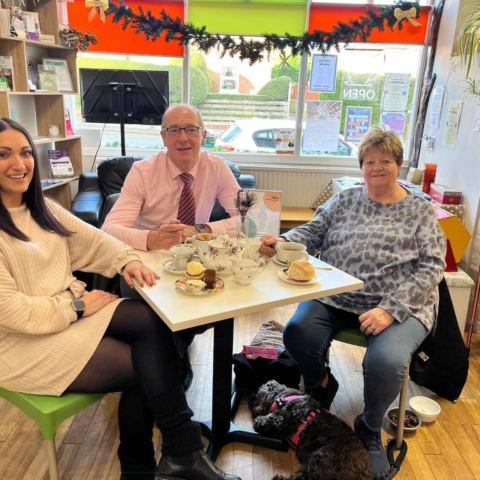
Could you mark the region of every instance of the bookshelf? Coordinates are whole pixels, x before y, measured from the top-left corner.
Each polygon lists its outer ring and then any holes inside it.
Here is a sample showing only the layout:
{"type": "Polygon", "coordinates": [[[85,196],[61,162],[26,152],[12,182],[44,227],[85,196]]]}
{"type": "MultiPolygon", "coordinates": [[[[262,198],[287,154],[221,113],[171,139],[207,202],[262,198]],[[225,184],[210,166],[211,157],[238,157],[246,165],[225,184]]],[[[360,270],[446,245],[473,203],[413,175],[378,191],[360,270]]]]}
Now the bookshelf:
{"type": "Polygon", "coordinates": [[[67,136],[65,124],[65,95],[73,95],[78,93],[78,80],[76,64],[76,49],[60,44],[58,10],[58,0],[26,0],[23,10],[38,13],[41,33],[53,35],[55,39],[55,44],[13,37],[0,37],[0,55],[13,57],[14,90],[9,92],[0,92],[0,117],[7,117],[16,120],[26,128],[34,139],[38,154],[39,168],[42,179],[51,178],[51,173],[47,150],[68,150],[74,171],[74,178],[64,179],[59,183],[44,188],[45,194],[69,209],[71,205],[71,183],[77,181],[82,171],[82,152],[80,135],[67,136]],[[56,92],[30,92],[28,88],[28,77],[27,62],[32,60],[35,64],[42,63],[43,58],[63,59],[67,63],[74,91],[70,93],[56,92]],[[59,125],[59,136],[54,138],[49,137],[49,125],[59,125]]]}

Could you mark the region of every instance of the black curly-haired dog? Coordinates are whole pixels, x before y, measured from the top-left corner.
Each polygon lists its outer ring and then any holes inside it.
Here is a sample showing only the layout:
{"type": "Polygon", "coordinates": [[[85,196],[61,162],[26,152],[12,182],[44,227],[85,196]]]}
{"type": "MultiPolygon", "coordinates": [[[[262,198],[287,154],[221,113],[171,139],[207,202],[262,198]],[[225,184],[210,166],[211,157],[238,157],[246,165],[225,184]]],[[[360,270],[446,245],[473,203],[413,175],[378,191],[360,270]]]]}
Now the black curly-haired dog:
{"type": "Polygon", "coordinates": [[[296,455],[302,466],[301,470],[289,476],[277,475],[271,480],[370,480],[374,477],[370,467],[369,456],[364,446],[350,427],[337,417],[322,408],[319,402],[297,390],[289,388],[273,380],[260,387],[257,393],[252,394],[249,400],[249,406],[254,418],[254,430],[264,435],[288,440],[290,444],[296,443],[296,455]]]}

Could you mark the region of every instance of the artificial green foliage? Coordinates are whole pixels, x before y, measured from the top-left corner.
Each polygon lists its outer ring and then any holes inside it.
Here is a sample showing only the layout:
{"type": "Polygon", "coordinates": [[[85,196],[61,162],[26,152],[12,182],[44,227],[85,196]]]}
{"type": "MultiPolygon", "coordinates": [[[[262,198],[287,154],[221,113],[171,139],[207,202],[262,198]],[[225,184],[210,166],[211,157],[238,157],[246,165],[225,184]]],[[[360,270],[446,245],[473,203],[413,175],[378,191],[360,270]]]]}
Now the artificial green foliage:
{"type": "Polygon", "coordinates": [[[417,13],[415,18],[419,18],[421,8],[418,2],[409,2],[399,1],[393,5],[373,7],[369,6],[365,7],[365,14],[358,19],[347,22],[338,22],[330,32],[317,30],[312,33],[307,32],[300,36],[294,36],[287,33],[283,36],[272,34],[263,36],[262,40],[247,40],[241,35],[238,39],[229,35],[212,34],[206,31],[206,27],[196,27],[188,23],[183,23],[179,16],[175,19],[169,16],[163,8],[160,14],[160,18],[155,17],[150,10],[146,12],[139,6],[139,14],[135,14],[123,1],[119,0],[119,5],[109,1],[109,7],[105,15],[112,15],[113,23],[121,23],[122,29],[133,28],[136,34],[143,34],[147,41],[156,41],[163,33],[167,42],[174,40],[184,45],[190,43],[195,46],[201,51],[206,53],[215,48],[220,52],[220,59],[227,55],[234,57],[238,55],[241,60],[248,60],[251,65],[270,57],[273,51],[290,52],[294,57],[300,54],[310,53],[314,50],[326,53],[333,49],[339,51],[342,45],[357,41],[366,41],[374,30],[384,31],[385,21],[391,30],[397,28],[402,31],[403,25],[408,19],[402,19],[397,25],[394,13],[395,8],[408,9],[415,6],[417,13]]]}
{"type": "Polygon", "coordinates": [[[288,76],[282,76],[268,81],[258,92],[259,95],[265,95],[277,100],[287,101],[288,99],[291,80],[288,76]]]}
{"type": "Polygon", "coordinates": [[[467,80],[473,63],[476,62],[480,48],[480,2],[477,1],[465,8],[462,12],[461,20],[465,22],[460,31],[459,38],[460,58],[463,64],[467,69],[466,74],[467,80]]]}

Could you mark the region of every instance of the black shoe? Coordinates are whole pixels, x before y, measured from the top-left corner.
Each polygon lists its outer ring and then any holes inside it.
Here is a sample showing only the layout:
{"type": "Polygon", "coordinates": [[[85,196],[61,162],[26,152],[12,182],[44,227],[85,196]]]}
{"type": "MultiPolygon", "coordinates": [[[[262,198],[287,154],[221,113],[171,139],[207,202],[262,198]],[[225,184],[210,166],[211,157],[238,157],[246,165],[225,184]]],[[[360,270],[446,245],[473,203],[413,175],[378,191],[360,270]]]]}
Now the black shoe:
{"type": "Polygon", "coordinates": [[[172,457],[162,456],[156,472],[155,480],[176,480],[180,479],[185,480],[242,480],[237,476],[227,474],[218,468],[215,464],[207,455],[204,450],[197,450],[187,456],[186,465],[175,464],[172,457]]]}
{"type": "Polygon", "coordinates": [[[354,430],[357,435],[364,445],[370,457],[370,462],[371,468],[374,473],[374,479],[388,479],[389,475],[390,465],[384,448],[382,442],[381,431],[371,430],[365,422],[363,414],[359,414],[354,421],[354,430]]]}
{"type": "Polygon", "coordinates": [[[153,473],[149,474],[145,473],[122,473],[120,479],[121,480],[154,480],[155,478],[155,474],[153,473]]]}
{"type": "Polygon", "coordinates": [[[189,350],[187,349],[183,358],[181,361],[180,370],[183,387],[185,392],[189,389],[192,383],[194,374],[193,375],[193,370],[191,365],[190,360],[189,350]]]}
{"type": "Polygon", "coordinates": [[[326,387],[318,386],[310,390],[310,396],[316,400],[321,404],[324,409],[329,410],[339,387],[338,381],[335,378],[331,372],[329,367],[327,367],[328,383],[326,387]]]}

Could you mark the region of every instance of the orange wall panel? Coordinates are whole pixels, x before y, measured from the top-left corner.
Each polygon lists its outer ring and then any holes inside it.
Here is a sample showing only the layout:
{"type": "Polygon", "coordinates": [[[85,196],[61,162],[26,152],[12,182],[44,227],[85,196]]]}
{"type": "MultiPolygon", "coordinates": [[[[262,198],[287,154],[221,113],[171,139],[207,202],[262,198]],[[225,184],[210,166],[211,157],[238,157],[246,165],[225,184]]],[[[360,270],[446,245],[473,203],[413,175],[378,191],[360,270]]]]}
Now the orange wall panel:
{"type": "MultiPolygon", "coordinates": [[[[116,24],[112,22],[113,15],[107,16],[105,24],[101,21],[98,13],[90,23],[88,17],[91,8],[86,8],[84,0],[77,0],[67,4],[69,22],[72,27],[82,32],[89,31],[95,34],[98,39],[98,44],[90,47],[88,52],[149,55],[164,56],[184,56],[184,47],[176,41],[165,42],[163,35],[154,42],[146,40],[143,34],[136,35],[134,30],[129,26],[124,32],[121,27],[121,22],[116,24]]],[[[138,6],[142,6],[146,13],[150,8],[154,16],[159,17],[162,9],[166,10],[171,17],[184,19],[184,1],[127,0],[126,4],[138,14],[138,6]]]]}
{"type": "MultiPolygon", "coordinates": [[[[360,18],[361,15],[366,16],[365,5],[316,4],[312,4],[309,20],[309,34],[315,30],[332,31],[334,26],[340,21],[347,22],[351,20],[360,18]]],[[[383,33],[377,30],[373,31],[367,42],[390,43],[409,43],[424,44],[426,36],[430,7],[422,7],[420,17],[417,21],[422,25],[415,28],[409,21],[404,21],[402,32],[396,29],[392,32],[385,23],[385,29],[383,33]]]]}

